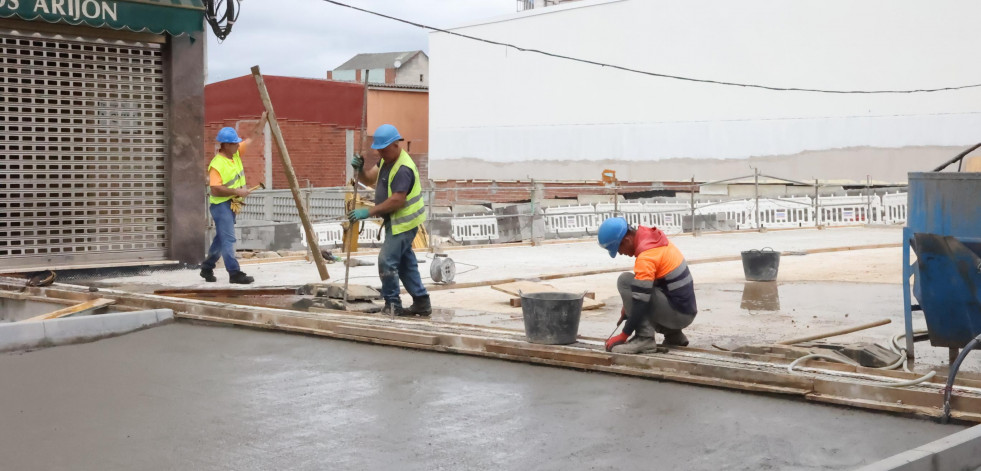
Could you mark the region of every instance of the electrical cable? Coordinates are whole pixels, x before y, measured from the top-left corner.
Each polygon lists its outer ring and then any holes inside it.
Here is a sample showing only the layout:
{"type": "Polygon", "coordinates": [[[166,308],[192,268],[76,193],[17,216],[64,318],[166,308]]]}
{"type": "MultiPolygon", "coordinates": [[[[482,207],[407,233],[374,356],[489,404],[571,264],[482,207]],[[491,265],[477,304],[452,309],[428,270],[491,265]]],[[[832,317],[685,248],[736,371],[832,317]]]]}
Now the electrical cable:
{"type": "MultiPolygon", "coordinates": [[[[847,364],[853,366],[861,366],[850,359],[835,357],[817,353],[806,355],[795,360],[787,366],[788,372],[794,374],[794,367],[800,363],[807,360],[817,358],[834,361],[847,364]]],[[[874,384],[889,387],[904,387],[916,385],[927,381],[936,375],[936,371],[931,371],[924,376],[912,380],[897,382],[876,383],[874,384]]]]}
{"type": "Polygon", "coordinates": [[[321,0],[328,3],[425,29],[485,43],[512,48],[520,52],[536,53],[550,57],[650,76],[692,82],[738,87],[762,89],[774,91],[790,91],[835,94],[900,94],[927,93],[975,88],[981,87],[981,83],[946,87],[899,90],[840,90],[818,89],[798,87],[782,87],[758,84],[733,82],[728,81],[697,78],[647,71],[544,51],[538,49],[521,47],[516,45],[487,39],[455,32],[407,20],[343,3],[336,0],[321,0]]]}
{"type": "Polygon", "coordinates": [[[211,27],[214,33],[220,42],[227,38],[231,31],[234,24],[237,20],[241,9],[241,0],[210,0],[206,0],[206,20],[211,27]],[[219,12],[227,1],[227,6],[222,14],[219,12]]]}
{"type": "Polygon", "coordinates": [[[950,402],[955,379],[961,364],[969,352],[979,345],[981,345],[981,334],[968,342],[956,359],[951,365],[949,371],[947,381],[944,390],[944,396],[943,415],[940,421],[945,424],[949,421],[951,409],[950,402]]]}

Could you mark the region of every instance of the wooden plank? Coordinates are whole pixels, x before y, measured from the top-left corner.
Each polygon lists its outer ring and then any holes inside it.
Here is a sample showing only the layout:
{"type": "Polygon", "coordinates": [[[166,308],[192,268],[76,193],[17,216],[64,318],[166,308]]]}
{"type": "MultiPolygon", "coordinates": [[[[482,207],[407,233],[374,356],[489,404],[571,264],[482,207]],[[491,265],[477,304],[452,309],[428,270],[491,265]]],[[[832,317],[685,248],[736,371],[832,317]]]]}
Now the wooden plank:
{"type": "Polygon", "coordinates": [[[490,341],[484,345],[484,350],[488,352],[500,354],[524,357],[531,357],[562,361],[585,365],[604,365],[608,366],[613,364],[613,356],[606,354],[593,353],[586,350],[579,350],[542,347],[529,344],[523,345],[517,345],[490,341]]]}
{"type": "Polygon", "coordinates": [[[414,344],[427,345],[431,346],[438,344],[439,340],[436,335],[413,333],[405,331],[400,331],[374,328],[347,324],[339,324],[333,330],[338,333],[355,336],[395,341],[414,344]]]}
{"type": "MultiPolygon", "coordinates": [[[[515,281],[515,282],[493,285],[491,287],[492,289],[506,293],[519,298],[515,306],[515,301],[510,301],[511,307],[520,307],[520,293],[557,292],[562,292],[557,288],[548,284],[526,281],[515,281]]],[[[598,309],[605,306],[605,303],[597,301],[588,297],[584,297],[583,302],[583,310],[589,310],[598,309]]]]}
{"type": "Polygon", "coordinates": [[[56,298],[51,298],[43,296],[37,296],[25,293],[10,291],[6,291],[0,290],[0,298],[47,303],[69,305],[75,305],[79,303],[79,301],[75,300],[56,298]]]}
{"type": "Polygon", "coordinates": [[[159,290],[153,291],[155,295],[186,298],[211,297],[259,296],[282,295],[297,295],[297,290],[293,288],[258,288],[232,289],[177,289],[159,290]]]}
{"type": "Polygon", "coordinates": [[[35,322],[59,318],[98,309],[115,303],[116,300],[100,298],[79,304],[27,319],[19,322],[35,322]]]}

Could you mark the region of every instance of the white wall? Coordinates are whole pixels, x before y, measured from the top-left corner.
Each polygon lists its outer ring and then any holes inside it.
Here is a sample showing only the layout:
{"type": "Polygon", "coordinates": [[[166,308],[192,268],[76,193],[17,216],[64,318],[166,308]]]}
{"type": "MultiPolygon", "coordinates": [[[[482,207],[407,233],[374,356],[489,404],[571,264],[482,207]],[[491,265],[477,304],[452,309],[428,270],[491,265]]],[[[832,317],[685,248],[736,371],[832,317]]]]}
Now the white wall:
{"type": "Polygon", "coordinates": [[[415,56],[397,70],[395,83],[403,85],[428,86],[429,82],[429,58],[425,55],[421,53],[415,56]],[[423,78],[422,82],[419,80],[420,74],[423,78]]]}
{"type": "MultiPolygon", "coordinates": [[[[433,178],[471,178],[464,166],[440,165],[440,161],[471,159],[497,163],[517,163],[534,160],[650,162],[676,158],[725,159],[783,155],[857,147],[959,146],[981,141],[981,89],[921,94],[885,95],[840,95],[771,91],[692,83],[646,76],[557,59],[459,38],[443,33],[430,34],[430,159],[433,178]]],[[[772,85],[830,89],[907,89],[981,83],[981,60],[976,60],[981,2],[970,0],[587,0],[519,13],[502,19],[454,29],[460,33],[643,70],[701,78],[772,85]]],[[[527,178],[530,169],[516,165],[514,178],[527,178]]]]}

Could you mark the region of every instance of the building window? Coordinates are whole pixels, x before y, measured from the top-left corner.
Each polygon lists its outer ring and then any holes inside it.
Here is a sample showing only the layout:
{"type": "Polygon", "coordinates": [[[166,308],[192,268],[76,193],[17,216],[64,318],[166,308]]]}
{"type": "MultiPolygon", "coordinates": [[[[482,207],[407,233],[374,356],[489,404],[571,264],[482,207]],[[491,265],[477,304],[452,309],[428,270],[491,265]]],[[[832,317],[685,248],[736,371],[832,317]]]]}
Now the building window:
{"type": "Polygon", "coordinates": [[[423,74],[420,74],[419,78],[420,82],[423,82],[423,74]]]}

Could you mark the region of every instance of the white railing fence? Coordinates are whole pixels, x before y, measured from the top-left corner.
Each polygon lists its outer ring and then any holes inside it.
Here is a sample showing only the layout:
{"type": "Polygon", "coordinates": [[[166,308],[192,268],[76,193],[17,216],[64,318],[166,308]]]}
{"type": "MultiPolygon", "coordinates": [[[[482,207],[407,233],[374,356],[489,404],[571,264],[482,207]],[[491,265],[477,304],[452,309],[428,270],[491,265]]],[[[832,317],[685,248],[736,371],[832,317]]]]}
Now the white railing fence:
{"type": "MultiPolygon", "coordinates": [[[[761,228],[794,228],[875,224],[904,224],[907,217],[907,193],[899,191],[891,193],[837,196],[764,198],[752,198],[710,201],[702,199],[693,203],[683,198],[661,201],[585,204],[540,208],[536,211],[544,221],[544,237],[557,238],[579,237],[595,234],[603,220],[616,215],[624,217],[634,226],[655,226],[672,235],[690,229],[693,223],[698,228],[713,230],[743,230],[761,228]],[[694,223],[693,216],[700,222],[694,223]]],[[[320,245],[339,247],[343,244],[344,188],[302,189],[302,197],[313,221],[320,245]]],[[[499,220],[510,217],[531,217],[531,215],[496,215],[492,214],[435,216],[429,213],[429,221],[448,220],[448,234],[442,234],[457,242],[501,242],[499,220]]],[[[243,221],[300,222],[292,195],[288,190],[262,190],[251,193],[238,217],[243,221]]],[[[367,222],[359,236],[359,243],[366,245],[379,244],[378,233],[383,229],[375,222],[367,222]]],[[[302,244],[306,245],[306,236],[301,230],[302,244]]]]}

